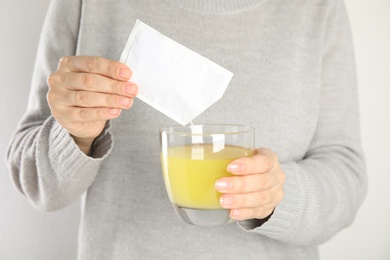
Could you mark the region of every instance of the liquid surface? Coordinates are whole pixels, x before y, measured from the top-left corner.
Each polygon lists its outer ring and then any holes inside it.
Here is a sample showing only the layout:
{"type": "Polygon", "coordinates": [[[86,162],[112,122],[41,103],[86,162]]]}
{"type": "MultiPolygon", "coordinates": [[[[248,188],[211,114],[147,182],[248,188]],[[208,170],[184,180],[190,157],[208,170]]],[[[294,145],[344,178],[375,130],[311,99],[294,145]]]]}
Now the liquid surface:
{"type": "Polygon", "coordinates": [[[164,179],[171,202],[179,207],[195,209],[221,209],[219,201],[220,193],[215,190],[214,185],[216,180],[225,176],[232,176],[226,169],[228,164],[235,159],[253,155],[253,151],[248,149],[236,146],[225,146],[221,149],[210,144],[204,144],[202,145],[192,145],[172,147],[168,148],[166,155],[161,156],[163,168],[164,179]]]}

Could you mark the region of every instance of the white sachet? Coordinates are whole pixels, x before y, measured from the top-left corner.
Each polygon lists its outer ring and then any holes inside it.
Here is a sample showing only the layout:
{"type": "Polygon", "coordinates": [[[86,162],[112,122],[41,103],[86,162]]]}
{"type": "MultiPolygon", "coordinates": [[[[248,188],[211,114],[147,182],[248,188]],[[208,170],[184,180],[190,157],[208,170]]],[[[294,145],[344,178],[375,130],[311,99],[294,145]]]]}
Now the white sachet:
{"type": "Polygon", "coordinates": [[[233,75],[231,72],[182,45],[169,38],[142,22],[137,20],[128,40],[120,59],[121,62],[129,66],[133,73],[131,81],[138,85],[139,90],[138,98],[171,118],[180,124],[185,125],[191,121],[222,97],[233,75]]]}

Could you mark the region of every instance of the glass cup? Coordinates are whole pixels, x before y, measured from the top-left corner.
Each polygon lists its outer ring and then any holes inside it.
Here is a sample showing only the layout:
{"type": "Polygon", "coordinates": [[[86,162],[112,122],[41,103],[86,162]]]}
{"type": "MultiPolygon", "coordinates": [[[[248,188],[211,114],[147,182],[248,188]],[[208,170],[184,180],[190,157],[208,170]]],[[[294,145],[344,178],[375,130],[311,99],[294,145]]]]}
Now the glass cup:
{"type": "Polygon", "coordinates": [[[238,125],[190,125],[188,126],[178,126],[168,127],[160,129],[161,161],[165,185],[170,200],[176,213],[181,219],[190,224],[197,225],[221,225],[229,223],[234,221],[229,217],[229,210],[221,208],[219,201],[220,194],[215,188],[215,181],[226,176],[233,176],[227,170],[227,165],[235,159],[254,155],[254,134],[255,130],[253,127],[238,125]]]}

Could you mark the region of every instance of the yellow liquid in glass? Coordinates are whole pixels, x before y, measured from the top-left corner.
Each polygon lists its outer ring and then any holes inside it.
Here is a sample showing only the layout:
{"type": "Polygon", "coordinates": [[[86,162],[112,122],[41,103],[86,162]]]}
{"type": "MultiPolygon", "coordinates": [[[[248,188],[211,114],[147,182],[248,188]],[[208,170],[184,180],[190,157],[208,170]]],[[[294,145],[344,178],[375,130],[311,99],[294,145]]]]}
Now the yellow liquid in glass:
{"type": "Polygon", "coordinates": [[[216,191],[214,186],[217,179],[227,176],[233,176],[227,170],[227,165],[235,159],[253,155],[252,150],[237,146],[225,146],[221,151],[213,151],[213,145],[209,144],[204,144],[200,145],[192,145],[172,147],[167,149],[167,155],[161,155],[163,169],[164,179],[171,202],[180,207],[196,209],[221,209],[219,201],[220,193],[216,191]]]}

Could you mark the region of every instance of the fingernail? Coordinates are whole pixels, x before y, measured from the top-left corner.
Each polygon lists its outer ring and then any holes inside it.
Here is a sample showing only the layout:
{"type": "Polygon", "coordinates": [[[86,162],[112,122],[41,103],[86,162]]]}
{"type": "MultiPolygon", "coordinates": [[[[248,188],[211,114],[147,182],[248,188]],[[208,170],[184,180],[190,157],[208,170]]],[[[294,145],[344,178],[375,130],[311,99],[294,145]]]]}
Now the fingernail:
{"type": "Polygon", "coordinates": [[[131,71],[129,69],[123,68],[119,70],[119,76],[124,79],[129,79],[131,75],[131,71]]]}
{"type": "Polygon", "coordinates": [[[219,190],[224,190],[231,189],[232,187],[232,183],[230,181],[226,180],[218,180],[215,184],[216,189],[219,190]]]}
{"type": "Polygon", "coordinates": [[[224,206],[230,205],[234,203],[234,200],[232,196],[221,196],[220,199],[220,204],[224,206]]]}
{"type": "Polygon", "coordinates": [[[242,163],[236,162],[237,163],[232,163],[228,165],[227,170],[228,172],[235,173],[240,172],[244,170],[244,165],[242,163]]]}
{"type": "Polygon", "coordinates": [[[137,86],[131,84],[127,84],[126,86],[125,84],[125,92],[130,95],[135,95],[137,94],[137,90],[138,90],[137,86]]]}
{"type": "Polygon", "coordinates": [[[131,100],[130,98],[120,97],[119,99],[119,103],[124,106],[129,106],[131,104],[131,100]]]}
{"type": "Polygon", "coordinates": [[[119,114],[121,110],[116,108],[111,108],[110,110],[109,108],[109,112],[108,110],[109,114],[114,115],[118,115],[119,114]]]}

